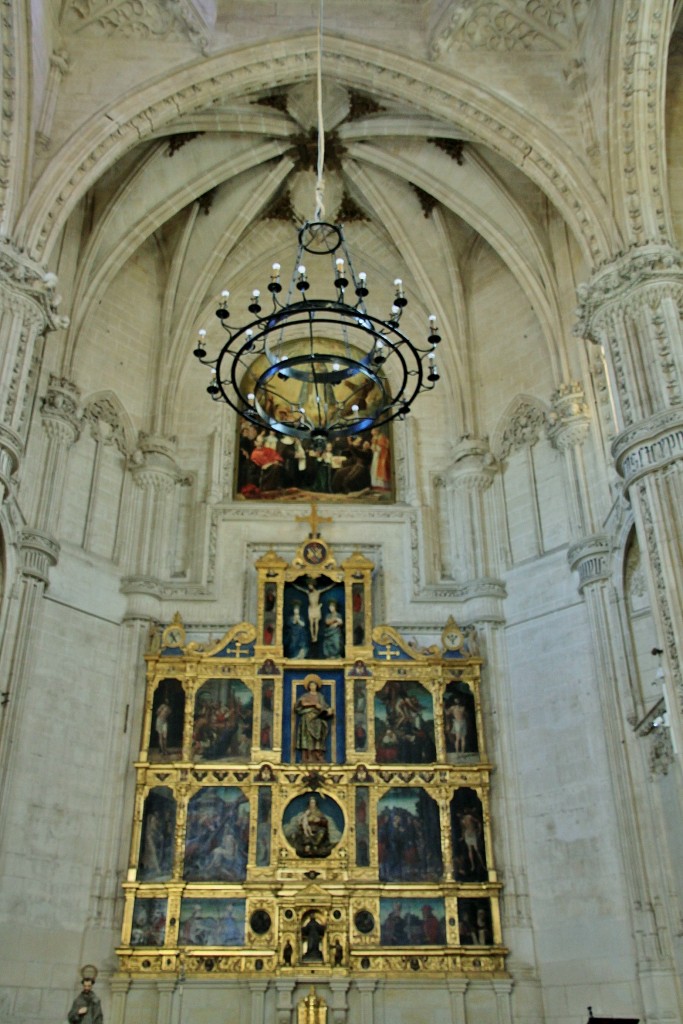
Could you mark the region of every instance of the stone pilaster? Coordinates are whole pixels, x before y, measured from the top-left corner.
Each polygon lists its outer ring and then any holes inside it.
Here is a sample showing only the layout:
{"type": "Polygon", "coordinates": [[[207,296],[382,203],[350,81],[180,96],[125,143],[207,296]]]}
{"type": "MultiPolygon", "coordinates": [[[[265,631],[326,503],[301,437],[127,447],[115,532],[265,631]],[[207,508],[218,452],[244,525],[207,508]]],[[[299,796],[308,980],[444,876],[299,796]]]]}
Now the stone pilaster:
{"type": "Polygon", "coordinates": [[[451,1010],[451,1016],[452,1024],[466,1024],[465,994],[469,983],[468,979],[460,978],[452,978],[447,980],[447,987],[449,994],[451,1010]]]}
{"type": "Polygon", "coordinates": [[[275,978],[276,1002],[276,1020],[277,1024],[292,1024],[293,1012],[293,998],[295,987],[295,981],[289,979],[275,978]]]}
{"type": "Polygon", "coordinates": [[[636,753],[628,739],[621,681],[626,671],[622,635],[611,598],[612,563],[609,539],[603,535],[593,535],[571,547],[568,555],[571,568],[579,573],[579,589],[585,601],[592,640],[600,705],[600,722],[604,733],[617,821],[617,835],[624,867],[624,877],[628,893],[638,975],[647,1020],[676,1020],[683,1008],[671,1018],[668,1013],[678,1000],[673,936],[662,912],[654,909],[661,905],[660,893],[665,893],[669,887],[660,857],[654,854],[660,844],[643,848],[642,835],[656,835],[661,828],[651,793],[639,794],[636,780],[638,773],[627,763],[636,753]]]}
{"type": "Polygon", "coordinates": [[[111,1001],[111,1005],[109,1017],[110,1024],[124,1024],[125,1019],[126,1001],[127,994],[131,986],[131,977],[123,975],[114,975],[110,981],[111,1001]]]}
{"type": "Polygon", "coordinates": [[[0,501],[5,499],[23,454],[30,413],[36,389],[42,349],[42,339],[46,332],[67,326],[69,321],[57,315],[58,298],[55,294],[58,279],[7,240],[0,240],[0,336],[4,340],[0,357],[0,501]]]}
{"type": "Polygon", "coordinates": [[[135,797],[135,776],[130,767],[138,750],[144,712],[145,670],[144,656],[149,646],[151,618],[128,613],[121,627],[116,658],[117,671],[112,693],[112,718],[122,727],[111,730],[107,747],[102,752],[102,757],[107,766],[100,800],[107,813],[102,814],[104,824],[96,843],[87,925],[84,935],[84,946],[97,951],[102,944],[105,955],[110,942],[117,943],[123,898],[120,882],[125,877],[129,858],[129,828],[135,797]]]}
{"type": "Polygon", "coordinates": [[[492,985],[496,999],[498,1024],[513,1024],[511,1000],[513,986],[511,981],[505,980],[493,980],[492,985]]]}
{"type": "Polygon", "coordinates": [[[157,981],[156,985],[158,994],[157,1009],[157,1020],[156,1024],[172,1024],[173,999],[176,986],[176,982],[175,978],[171,978],[157,981]]]}
{"type": "Polygon", "coordinates": [[[250,1024],[265,1024],[265,998],[269,983],[267,979],[249,980],[249,989],[251,996],[251,1003],[250,1024]]]}
{"type": "Polygon", "coordinates": [[[346,1024],[348,1017],[348,991],[350,986],[350,982],[344,978],[339,980],[331,980],[329,984],[331,995],[331,1002],[330,1006],[331,1014],[331,1019],[330,1024],[346,1024]]]}
{"type": "Polygon", "coordinates": [[[378,982],[374,979],[364,978],[357,981],[356,987],[360,995],[360,1012],[358,1024],[374,1024],[374,993],[378,982]]]}
{"type": "Polygon", "coordinates": [[[506,641],[503,623],[480,622],[476,628],[484,660],[483,679],[488,707],[496,713],[486,715],[488,749],[497,769],[491,792],[491,816],[496,825],[494,839],[496,876],[503,884],[501,916],[504,924],[503,941],[512,950],[508,959],[508,968],[518,986],[523,987],[526,1006],[534,1007],[538,1020],[543,1019],[543,1009],[536,977],[536,953],[530,905],[526,860],[527,843],[524,832],[525,804],[519,781],[520,777],[516,739],[518,709],[508,682],[510,675],[506,641]]]}

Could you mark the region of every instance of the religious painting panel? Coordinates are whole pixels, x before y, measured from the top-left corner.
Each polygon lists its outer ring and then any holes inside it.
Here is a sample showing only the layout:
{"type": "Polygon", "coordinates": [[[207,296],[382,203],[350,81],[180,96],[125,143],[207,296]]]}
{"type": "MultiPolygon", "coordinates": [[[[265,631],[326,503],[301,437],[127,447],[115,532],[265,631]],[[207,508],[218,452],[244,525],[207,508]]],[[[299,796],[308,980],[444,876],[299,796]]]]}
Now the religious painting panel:
{"type": "Polygon", "coordinates": [[[183,732],[185,703],[185,695],[180,681],[176,679],[164,679],[157,685],[153,698],[150,733],[148,740],[149,757],[150,761],[174,760],[182,757],[183,732]]]}
{"type": "Polygon", "coordinates": [[[136,897],[133,909],[133,917],[131,933],[131,945],[137,947],[155,947],[162,946],[165,940],[167,909],[167,900],[163,898],[156,898],[136,897]]]}
{"type": "Polygon", "coordinates": [[[493,937],[490,898],[480,898],[458,897],[458,917],[459,941],[461,945],[475,945],[484,946],[493,944],[493,937]]]}
{"type": "Polygon", "coordinates": [[[253,696],[251,691],[240,679],[210,679],[198,689],[195,699],[192,746],[193,758],[198,761],[243,761],[248,759],[251,751],[253,718],[253,696]]]}
{"type": "Polygon", "coordinates": [[[389,425],[373,428],[369,433],[331,440],[322,438],[300,439],[283,435],[241,420],[238,427],[235,497],[245,500],[278,500],[307,502],[322,499],[335,501],[388,502],[393,501],[393,467],[391,433],[389,425]]]}
{"type": "Polygon", "coordinates": [[[269,751],[273,749],[274,704],[275,680],[271,678],[264,678],[261,683],[260,746],[262,750],[269,751]]]}
{"type": "Polygon", "coordinates": [[[283,643],[285,657],[300,660],[304,659],[325,660],[344,658],[345,648],[345,600],[343,583],[337,583],[324,576],[314,578],[308,577],[296,582],[286,583],[284,591],[284,632],[283,643]]]}
{"type": "Polygon", "coordinates": [[[443,712],[445,747],[448,761],[454,763],[478,760],[478,745],[474,696],[468,684],[462,681],[452,680],[446,685],[444,693],[444,708],[443,712]]]}
{"type": "Polygon", "coordinates": [[[261,786],[258,791],[257,825],[256,848],[256,867],[265,867],[269,865],[271,854],[271,825],[272,791],[270,786],[261,786]]]}
{"type": "Polygon", "coordinates": [[[443,863],[441,847],[441,831],[438,805],[423,787],[397,787],[389,790],[378,800],[377,815],[377,831],[379,875],[381,881],[392,882],[415,882],[440,880],[443,876],[443,863]]]}
{"type": "Polygon", "coordinates": [[[368,817],[369,813],[369,788],[365,786],[357,786],[355,792],[355,814],[356,836],[356,867],[368,867],[370,862],[369,855],[369,848],[370,838],[368,817]]]}
{"type": "Polygon", "coordinates": [[[366,643],[365,626],[365,588],[363,583],[352,583],[352,630],[353,644],[356,646],[362,646],[366,643]]]}
{"type": "Polygon", "coordinates": [[[396,680],[388,681],[374,698],[376,760],[381,763],[401,763],[408,764],[431,763],[436,757],[433,703],[432,694],[421,684],[415,681],[396,680]]]}
{"type": "Polygon", "coordinates": [[[380,898],[380,920],[381,944],[387,946],[410,946],[443,945],[446,940],[445,907],[443,898],[438,896],[428,898],[422,897],[380,898]]]}
{"type": "Polygon", "coordinates": [[[172,877],[176,815],[176,803],[171,788],[160,786],[151,789],[144,802],[143,816],[137,876],[138,881],[151,882],[167,881],[172,877]]]}
{"type": "Polygon", "coordinates": [[[483,810],[481,801],[474,789],[462,787],[456,790],[450,805],[454,871],[455,880],[465,882],[480,882],[488,880],[485,845],[483,810]]]}
{"type": "Polygon", "coordinates": [[[289,671],[285,672],[283,691],[282,751],[283,761],[309,764],[342,763],[345,757],[344,714],[344,687],[342,671],[300,674],[289,671]]]}
{"type": "Polygon", "coordinates": [[[353,693],[354,723],[354,749],[358,752],[365,752],[367,748],[367,689],[366,682],[361,679],[354,679],[353,693]]]}
{"type": "Polygon", "coordinates": [[[181,904],[178,940],[180,946],[243,946],[245,939],[245,899],[209,898],[183,898],[181,904]]]}
{"type": "Polygon", "coordinates": [[[203,787],[193,795],[188,804],[183,878],[187,881],[219,881],[236,882],[245,880],[248,853],[250,809],[248,799],[239,787],[203,787]]]}
{"type": "Polygon", "coordinates": [[[322,794],[308,793],[294,798],[286,807],[283,814],[282,825],[285,837],[299,857],[312,858],[329,856],[342,837],[344,830],[344,817],[341,807],[331,798],[322,794]]]}
{"type": "Polygon", "coordinates": [[[266,582],[264,586],[264,601],[263,632],[262,643],[266,646],[272,646],[276,643],[275,632],[277,613],[277,585],[272,582],[266,582]]]}

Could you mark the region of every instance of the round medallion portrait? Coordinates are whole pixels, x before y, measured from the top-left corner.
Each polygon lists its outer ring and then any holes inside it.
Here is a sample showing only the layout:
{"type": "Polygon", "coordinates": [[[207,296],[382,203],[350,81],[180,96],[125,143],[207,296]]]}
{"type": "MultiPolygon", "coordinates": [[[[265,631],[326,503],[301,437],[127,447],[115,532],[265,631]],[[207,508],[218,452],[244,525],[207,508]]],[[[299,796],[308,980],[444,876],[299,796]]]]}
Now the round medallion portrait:
{"type": "Polygon", "coordinates": [[[290,802],[284,810],[282,822],[285,836],[299,857],[312,858],[322,858],[328,856],[341,839],[344,829],[344,819],[341,807],[329,797],[314,793],[308,793],[297,797],[290,802]]]}

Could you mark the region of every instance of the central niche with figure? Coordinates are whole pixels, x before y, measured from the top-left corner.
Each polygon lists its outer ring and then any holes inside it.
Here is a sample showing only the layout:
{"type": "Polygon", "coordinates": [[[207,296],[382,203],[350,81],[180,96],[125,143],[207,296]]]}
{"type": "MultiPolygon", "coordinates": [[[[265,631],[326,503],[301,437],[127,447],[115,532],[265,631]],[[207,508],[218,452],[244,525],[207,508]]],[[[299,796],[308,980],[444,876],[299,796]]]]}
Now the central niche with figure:
{"type": "Polygon", "coordinates": [[[293,659],[334,659],[343,657],[345,652],[344,619],[345,604],[343,586],[323,576],[316,579],[308,576],[303,583],[297,581],[285,585],[285,616],[284,639],[285,657],[293,659]]]}
{"type": "Polygon", "coordinates": [[[487,756],[480,697],[481,658],[463,645],[463,633],[452,618],[441,628],[441,643],[419,648],[390,626],[373,624],[372,611],[373,564],[359,551],[338,564],[329,543],[318,533],[319,513],[312,508],[309,533],[289,561],[270,549],[257,561],[257,622],[232,625],[219,639],[183,625],[178,616],[161,631],[148,655],[142,746],[135,764],[137,788],[120,957],[123,971],[162,979],[185,972],[294,978],[297,971],[384,976],[412,971],[486,978],[506,976],[500,917],[501,885],[494,870],[490,812],[491,764],[487,756]]]}

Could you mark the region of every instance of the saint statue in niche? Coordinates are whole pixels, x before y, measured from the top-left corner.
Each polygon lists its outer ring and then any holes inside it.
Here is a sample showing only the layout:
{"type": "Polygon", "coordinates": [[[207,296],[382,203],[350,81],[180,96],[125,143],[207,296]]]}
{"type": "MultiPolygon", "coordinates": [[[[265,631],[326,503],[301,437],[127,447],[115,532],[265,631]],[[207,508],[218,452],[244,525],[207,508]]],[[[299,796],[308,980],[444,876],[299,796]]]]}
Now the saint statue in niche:
{"type": "Polygon", "coordinates": [[[329,722],[334,713],[328,706],[320,690],[320,680],[311,677],[306,684],[306,691],[297,699],[294,709],[296,720],[296,737],[295,744],[296,750],[301,752],[302,763],[321,763],[325,761],[329,722]]]}
{"type": "Polygon", "coordinates": [[[318,921],[315,915],[315,911],[312,911],[308,919],[302,928],[302,937],[306,945],[306,950],[303,955],[302,960],[304,963],[309,962],[323,962],[323,955],[321,947],[322,940],[326,930],[325,925],[318,921]]]}

